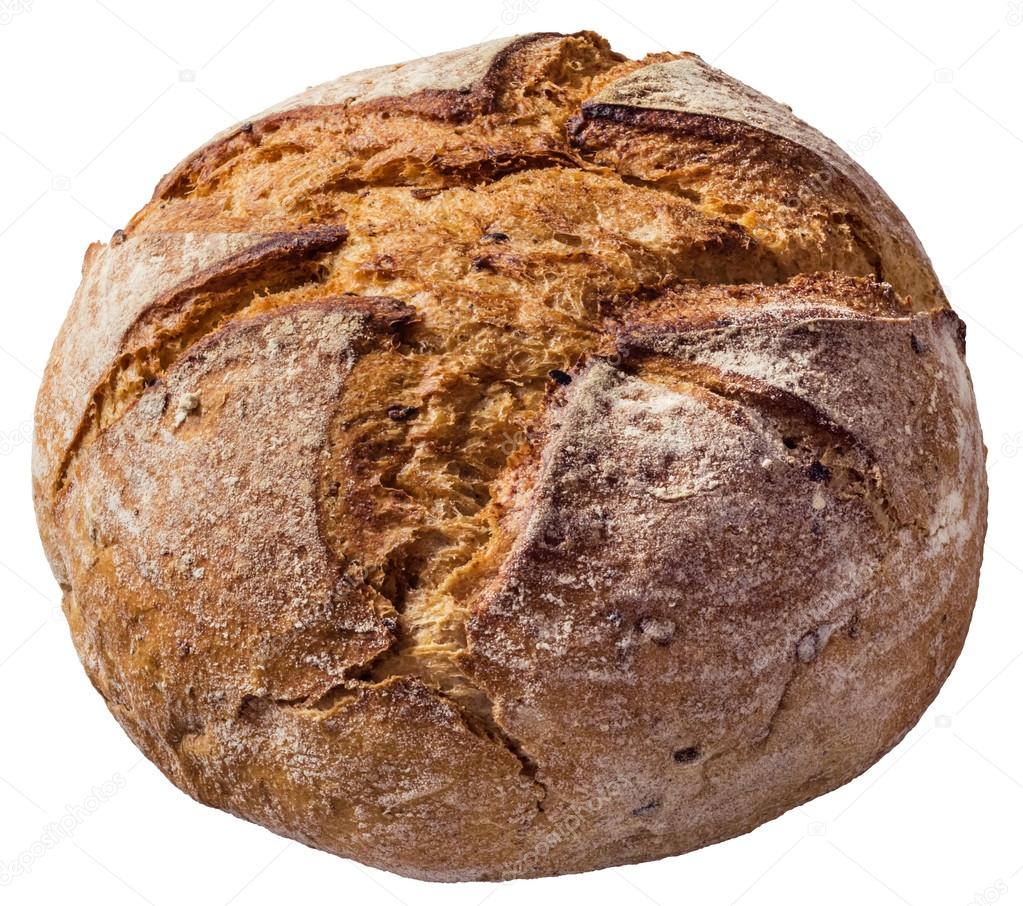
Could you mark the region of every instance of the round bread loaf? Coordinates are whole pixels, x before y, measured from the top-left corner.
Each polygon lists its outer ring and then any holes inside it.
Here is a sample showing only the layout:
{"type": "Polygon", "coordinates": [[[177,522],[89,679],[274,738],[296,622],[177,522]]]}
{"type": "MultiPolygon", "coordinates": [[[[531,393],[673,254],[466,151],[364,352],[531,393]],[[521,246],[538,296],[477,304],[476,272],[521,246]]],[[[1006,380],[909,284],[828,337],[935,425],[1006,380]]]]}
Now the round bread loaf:
{"type": "Polygon", "coordinates": [[[87,250],[82,284],[52,353],[38,403],[33,474],[39,526],[85,671],[136,745],[189,795],[310,845],[412,877],[438,880],[492,879],[574,872],[677,854],[742,833],[860,774],[906,734],[938,691],[962,647],[976,593],[987,509],[982,440],[964,354],[964,335],[910,226],[886,195],[848,155],[782,107],[687,53],[628,61],[590,33],[529,35],[353,75],[313,89],[217,137],[170,172],[125,230],[87,250]]]}

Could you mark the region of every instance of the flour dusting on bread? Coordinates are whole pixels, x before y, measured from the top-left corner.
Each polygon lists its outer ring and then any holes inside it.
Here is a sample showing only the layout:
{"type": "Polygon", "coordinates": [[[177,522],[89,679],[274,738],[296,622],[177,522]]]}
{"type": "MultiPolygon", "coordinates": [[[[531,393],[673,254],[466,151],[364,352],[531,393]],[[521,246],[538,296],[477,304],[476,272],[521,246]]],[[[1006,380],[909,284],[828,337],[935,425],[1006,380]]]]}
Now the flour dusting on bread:
{"type": "Polygon", "coordinates": [[[962,646],[974,602],[986,519],[984,452],[959,322],[909,224],[873,180],[837,147],[783,107],[686,53],[627,60],[597,34],[532,34],[354,74],[306,91],[216,137],[176,166],[126,228],[86,253],[82,284],[55,345],[37,405],[33,479],[40,530],[87,675],[137,746],[189,795],[310,845],[413,877],[449,881],[552,875],[674,855],[737,835],[860,774],[902,738],[940,688],[962,646]]]}

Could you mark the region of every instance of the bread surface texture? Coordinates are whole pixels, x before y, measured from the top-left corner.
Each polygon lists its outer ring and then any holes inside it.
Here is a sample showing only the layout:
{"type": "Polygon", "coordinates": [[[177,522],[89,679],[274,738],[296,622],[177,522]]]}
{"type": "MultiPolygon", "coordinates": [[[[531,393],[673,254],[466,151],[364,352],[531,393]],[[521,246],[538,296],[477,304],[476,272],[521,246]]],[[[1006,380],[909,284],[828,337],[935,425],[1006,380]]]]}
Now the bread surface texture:
{"type": "Polygon", "coordinates": [[[314,847],[408,876],[440,881],[507,879],[577,872],[682,853],[743,833],[865,771],[915,724],[953,667],[972,617],[986,523],[984,451],[965,355],[965,336],[910,225],[859,164],[788,110],[687,53],[626,60],[594,33],[528,35],[351,75],[309,90],[216,137],[176,167],[125,229],[87,251],[81,286],[55,344],[37,403],[32,480],[40,532],[86,674],[136,745],[189,795],[314,847]]]}

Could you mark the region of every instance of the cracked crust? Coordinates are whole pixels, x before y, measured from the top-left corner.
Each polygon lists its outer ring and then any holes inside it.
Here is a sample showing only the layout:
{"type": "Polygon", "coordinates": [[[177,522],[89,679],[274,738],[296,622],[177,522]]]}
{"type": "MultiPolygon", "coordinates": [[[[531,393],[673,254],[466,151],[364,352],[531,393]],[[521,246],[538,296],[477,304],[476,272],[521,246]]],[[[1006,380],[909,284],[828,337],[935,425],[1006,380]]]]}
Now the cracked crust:
{"type": "Polygon", "coordinates": [[[457,881],[557,874],[681,853],[741,833],[861,773],[911,728],[955,663],[973,608],[986,516],[983,452],[961,330],[908,223],[865,172],[791,112],[685,53],[628,61],[588,33],[530,35],[353,75],[310,90],[215,138],[161,180],[153,199],[109,245],[89,248],[79,291],[50,359],[37,407],[33,482],[40,529],[85,670],[133,741],[188,794],[311,845],[414,877],[457,881]]]}
{"type": "Polygon", "coordinates": [[[757,92],[689,53],[677,58],[646,66],[611,82],[584,102],[571,124],[573,145],[592,160],[611,166],[628,177],[649,181],[691,197],[706,209],[730,213],[799,272],[832,269],[848,273],[869,273],[892,284],[908,303],[921,310],[948,304],[915,233],[884,190],[839,146],[793,115],[791,109],[757,92]],[[804,248],[813,236],[818,262],[807,267],[804,248]]]}
{"type": "MultiPolygon", "coordinates": [[[[710,303],[717,326],[692,326],[670,318],[627,330],[618,366],[599,359],[578,373],[546,420],[534,454],[508,481],[507,554],[470,618],[465,669],[499,697],[498,718],[534,757],[549,791],[545,811],[570,810],[595,790],[613,786],[626,766],[632,787],[622,801],[592,817],[593,834],[565,842],[562,852],[584,861],[594,838],[615,841],[597,857],[625,860],[684,851],[744,830],[857,775],[900,739],[947,675],[966,630],[980,540],[975,528],[984,507],[979,445],[971,427],[972,402],[961,363],[958,321],[946,312],[881,318],[760,286],[731,301],[694,287],[673,302],[684,313],[710,303]],[[884,398],[883,410],[862,404],[884,398]]],[[[522,872],[545,864],[535,853],[518,863],[522,872]]]]}

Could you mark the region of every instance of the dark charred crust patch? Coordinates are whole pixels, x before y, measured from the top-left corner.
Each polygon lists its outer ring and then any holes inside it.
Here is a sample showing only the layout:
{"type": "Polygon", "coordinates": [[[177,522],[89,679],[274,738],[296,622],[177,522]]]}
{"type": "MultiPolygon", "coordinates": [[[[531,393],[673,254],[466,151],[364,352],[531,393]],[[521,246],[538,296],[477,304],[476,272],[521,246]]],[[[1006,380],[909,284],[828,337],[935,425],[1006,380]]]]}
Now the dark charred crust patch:
{"type": "Polygon", "coordinates": [[[636,817],[643,817],[655,813],[661,808],[663,803],[660,799],[655,799],[647,802],[639,806],[632,810],[632,815],[636,817]]]}
{"type": "Polygon", "coordinates": [[[387,417],[394,421],[404,421],[414,417],[418,410],[415,406],[395,404],[387,407],[387,417]]]}
{"type": "Polygon", "coordinates": [[[689,746],[676,749],[673,753],[673,760],[679,764],[690,764],[699,760],[701,756],[701,752],[699,748],[695,746],[689,746]]]}
{"type": "Polygon", "coordinates": [[[814,460],[811,464],[807,471],[808,476],[811,481],[820,482],[827,482],[831,476],[830,470],[822,463],[818,460],[814,460]]]}
{"type": "Polygon", "coordinates": [[[699,137],[719,144],[755,141],[770,142],[777,150],[792,156],[804,156],[809,153],[803,146],[783,137],[747,124],[714,115],[670,110],[637,107],[624,104],[584,103],[579,113],[570,120],[567,131],[572,145],[583,150],[588,148],[592,139],[599,139],[599,126],[604,123],[626,127],[631,130],[641,130],[653,132],[671,132],[677,135],[699,137]],[[597,127],[598,133],[592,133],[590,127],[597,127]]]}

